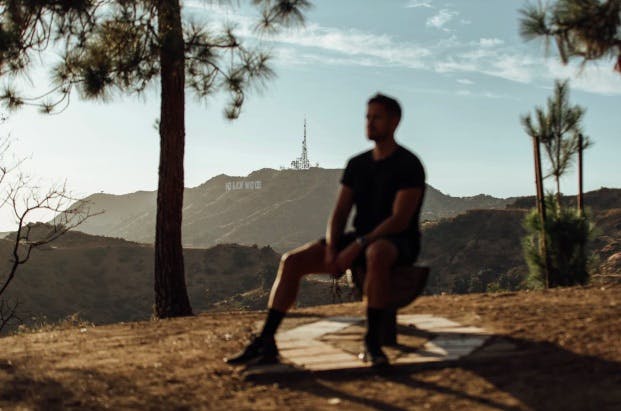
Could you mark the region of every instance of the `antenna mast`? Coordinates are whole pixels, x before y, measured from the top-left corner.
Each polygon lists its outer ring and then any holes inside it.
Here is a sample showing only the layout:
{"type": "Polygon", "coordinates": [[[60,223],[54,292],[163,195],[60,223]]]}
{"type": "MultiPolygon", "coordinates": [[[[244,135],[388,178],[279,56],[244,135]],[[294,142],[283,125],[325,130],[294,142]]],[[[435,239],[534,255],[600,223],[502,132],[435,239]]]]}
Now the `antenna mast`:
{"type": "Polygon", "coordinates": [[[301,156],[297,158],[291,162],[291,169],[302,170],[308,170],[311,166],[310,162],[308,158],[307,139],[307,121],[305,116],[304,121],[304,130],[301,156]]]}

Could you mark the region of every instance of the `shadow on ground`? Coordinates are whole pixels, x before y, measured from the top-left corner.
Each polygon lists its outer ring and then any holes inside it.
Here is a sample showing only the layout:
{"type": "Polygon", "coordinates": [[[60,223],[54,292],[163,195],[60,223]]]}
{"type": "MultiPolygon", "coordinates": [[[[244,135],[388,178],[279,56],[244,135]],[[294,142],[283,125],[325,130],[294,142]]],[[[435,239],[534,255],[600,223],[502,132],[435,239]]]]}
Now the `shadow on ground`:
{"type": "Polygon", "coordinates": [[[363,374],[354,372],[342,373],[322,373],[283,383],[284,387],[330,399],[337,398],[341,401],[383,410],[395,411],[408,410],[415,406],[446,409],[490,408],[504,410],[619,410],[621,406],[621,363],[574,353],[554,344],[502,337],[496,337],[487,345],[463,360],[445,366],[406,366],[363,374]],[[515,354],[506,356],[488,355],[498,343],[516,346],[515,354]],[[386,389],[366,390],[372,395],[359,395],[361,388],[381,381],[387,385],[386,389]]]}
{"type": "Polygon", "coordinates": [[[134,383],[131,379],[112,373],[104,373],[89,369],[77,369],[73,368],[59,371],[72,377],[67,379],[60,375],[56,378],[43,378],[31,375],[28,371],[13,367],[9,364],[4,363],[0,367],[11,376],[9,383],[0,384],[0,411],[5,407],[11,409],[19,404],[18,409],[50,410],[79,409],[97,410],[114,409],[166,409],[185,410],[190,408],[179,403],[178,398],[172,399],[162,395],[154,395],[134,383]]]}

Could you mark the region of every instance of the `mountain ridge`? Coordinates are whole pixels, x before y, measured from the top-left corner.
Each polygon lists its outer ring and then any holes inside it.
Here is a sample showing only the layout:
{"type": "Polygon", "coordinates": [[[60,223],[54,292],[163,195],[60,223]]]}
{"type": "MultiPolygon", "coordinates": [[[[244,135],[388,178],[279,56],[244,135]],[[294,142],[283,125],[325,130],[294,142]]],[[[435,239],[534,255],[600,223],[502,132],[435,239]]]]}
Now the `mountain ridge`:
{"type": "MultiPolygon", "coordinates": [[[[185,247],[209,247],[219,243],[235,243],[249,245],[271,246],[281,252],[324,235],[325,225],[336,199],[342,169],[328,169],[313,167],[308,170],[280,170],[265,168],[253,171],[246,176],[217,175],[194,187],[184,189],[183,243],[185,247]]],[[[156,191],[138,191],[133,193],[118,195],[97,192],[84,199],[91,203],[93,211],[104,210],[103,214],[95,216],[83,223],[80,230],[90,234],[118,237],[137,242],[152,243],[154,234],[156,191]]],[[[470,209],[502,209],[516,198],[501,199],[485,194],[466,197],[451,197],[429,185],[421,215],[421,220],[435,220],[456,215],[470,209]]]]}

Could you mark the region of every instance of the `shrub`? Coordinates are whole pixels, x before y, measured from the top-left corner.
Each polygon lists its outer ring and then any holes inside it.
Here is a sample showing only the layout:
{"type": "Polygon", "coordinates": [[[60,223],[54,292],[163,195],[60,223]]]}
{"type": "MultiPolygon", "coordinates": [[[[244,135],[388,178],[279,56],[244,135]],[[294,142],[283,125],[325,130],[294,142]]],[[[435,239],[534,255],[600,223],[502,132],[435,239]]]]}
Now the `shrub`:
{"type": "MultiPolygon", "coordinates": [[[[589,282],[589,265],[591,257],[587,251],[587,243],[593,234],[593,227],[586,215],[582,215],[576,210],[572,208],[560,208],[550,195],[546,199],[546,224],[544,228],[549,259],[549,287],[555,287],[560,286],[583,285],[589,282]]],[[[537,210],[533,210],[525,217],[524,224],[527,234],[523,241],[523,248],[526,260],[529,267],[528,285],[533,288],[542,288],[545,283],[545,259],[541,252],[541,221],[537,210]]]]}

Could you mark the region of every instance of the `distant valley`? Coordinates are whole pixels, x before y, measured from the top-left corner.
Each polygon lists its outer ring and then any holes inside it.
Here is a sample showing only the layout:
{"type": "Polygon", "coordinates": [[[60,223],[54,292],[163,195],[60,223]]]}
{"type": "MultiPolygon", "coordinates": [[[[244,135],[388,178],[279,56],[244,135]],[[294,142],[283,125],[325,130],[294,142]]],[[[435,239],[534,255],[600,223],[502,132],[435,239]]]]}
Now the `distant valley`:
{"type": "MultiPolygon", "coordinates": [[[[7,294],[11,301],[19,301],[19,314],[29,324],[44,320],[54,322],[74,313],[97,324],[146,319],[151,315],[153,300],[153,246],[115,238],[92,235],[73,230],[51,245],[35,251],[30,261],[20,269],[7,294]]],[[[427,294],[480,292],[489,290],[491,286],[507,290],[517,289],[528,272],[522,254],[521,243],[524,232],[521,220],[534,203],[534,198],[522,198],[502,209],[478,209],[423,224],[423,247],[419,263],[429,265],[432,271],[426,291],[427,294]]],[[[222,244],[209,248],[186,248],[184,252],[188,290],[194,311],[261,309],[265,307],[281,254],[268,246],[247,246],[235,244],[222,244]]],[[[592,214],[597,233],[590,246],[596,256],[594,271],[603,274],[621,274],[621,189],[602,189],[585,194],[585,201],[592,214]]],[[[334,301],[330,282],[312,279],[304,282],[298,301],[301,306],[326,304],[334,301]]],[[[11,246],[10,239],[0,240],[0,259],[6,271],[11,246]]],[[[306,219],[291,215],[298,225],[306,219]]],[[[346,291],[343,297],[347,302],[350,297],[346,291]]],[[[571,204],[573,198],[565,198],[571,204]]]]}

